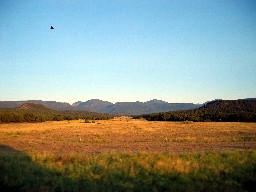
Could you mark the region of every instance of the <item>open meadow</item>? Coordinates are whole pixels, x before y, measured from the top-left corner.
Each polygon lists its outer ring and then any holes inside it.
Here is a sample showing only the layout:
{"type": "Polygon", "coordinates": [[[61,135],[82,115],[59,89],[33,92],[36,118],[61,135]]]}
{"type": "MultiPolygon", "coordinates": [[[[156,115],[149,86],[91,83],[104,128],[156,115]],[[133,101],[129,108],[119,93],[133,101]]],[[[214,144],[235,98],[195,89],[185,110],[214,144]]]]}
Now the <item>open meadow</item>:
{"type": "Polygon", "coordinates": [[[0,124],[0,190],[33,191],[207,191],[254,191],[256,180],[256,123],[225,122],[157,122],[131,119],[126,116],[109,120],[86,121],[82,120],[33,123],[20,123],[0,124]]]}
{"type": "Polygon", "coordinates": [[[123,117],[111,120],[91,121],[85,122],[84,120],[70,121],[65,121],[37,123],[26,123],[0,124],[0,144],[8,146],[20,151],[26,151],[45,152],[55,154],[81,154],[114,153],[118,152],[127,153],[150,152],[193,152],[212,151],[227,150],[250,149],[256,149],[256,123],[222,122],[196,122],[192,123],[188,122],[155,122],[140,120],[135,120],[123,117]]]}

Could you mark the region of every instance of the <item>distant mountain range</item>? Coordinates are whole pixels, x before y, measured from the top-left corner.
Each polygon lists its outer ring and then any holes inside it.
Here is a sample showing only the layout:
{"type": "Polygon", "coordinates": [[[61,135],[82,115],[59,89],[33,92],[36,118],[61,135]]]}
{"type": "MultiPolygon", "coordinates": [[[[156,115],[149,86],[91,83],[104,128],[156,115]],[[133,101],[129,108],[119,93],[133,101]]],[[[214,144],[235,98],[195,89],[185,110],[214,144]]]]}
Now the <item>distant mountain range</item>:
{"type": "Polygon", "coordinates": [[[26,103],[39,104],[44,106],[50,109],[57,110],[72,110],[73,108],[69,103],[61,102],[51,101],[33,100],[27,100],[25,101],[0,101],[0,108],[16,108],[26,103]]]}
{"type": "Polygon", "coordinates": [[[78,101],[71,105],[69,103],[53,101],[32,100],[22,101],[0,101],[0,108],[16,108],[23,104],[28,103],[39,104],[51,109],[63,111],[64,110],[76,110],[89,111],[103,113],[111,114],[130,115],[148,114],[152,113],[172,111],[183,110],[194,109],[198,108],[202,106],[202,104],[184,103],[170,103],[160,100],[155,99],[145,102],[118,102],[114,104],[110,102],[97,99],[92,99],[85,102],[78,101]]]}

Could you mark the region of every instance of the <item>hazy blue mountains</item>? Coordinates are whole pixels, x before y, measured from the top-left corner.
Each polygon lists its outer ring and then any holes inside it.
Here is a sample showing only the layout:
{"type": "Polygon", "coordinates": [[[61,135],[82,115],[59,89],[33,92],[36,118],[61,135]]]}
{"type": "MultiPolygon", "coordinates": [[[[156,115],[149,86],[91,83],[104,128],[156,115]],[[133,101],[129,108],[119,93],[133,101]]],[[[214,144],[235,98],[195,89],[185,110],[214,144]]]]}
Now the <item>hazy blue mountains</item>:
{"type": "Polygon", "coordinates": [[[107,101],[103,101],[98,99],[92,99],[84,102],[78,101],[71,105],[69,103],[53,101],[32,100],[24,101],[0,101],[0,108],[14,108],[26,103],[31,103],[44,105],[45,107],[56,110],[79,110],[96,112],[112,114],[131,115],[148,114],[152,113],[172,111],[182,110],[195,109],[202,106],[201,104],[185,103],[170,103],[163,101],[154,99],[146,102],[122,102],[112,103],[107,101]]]}

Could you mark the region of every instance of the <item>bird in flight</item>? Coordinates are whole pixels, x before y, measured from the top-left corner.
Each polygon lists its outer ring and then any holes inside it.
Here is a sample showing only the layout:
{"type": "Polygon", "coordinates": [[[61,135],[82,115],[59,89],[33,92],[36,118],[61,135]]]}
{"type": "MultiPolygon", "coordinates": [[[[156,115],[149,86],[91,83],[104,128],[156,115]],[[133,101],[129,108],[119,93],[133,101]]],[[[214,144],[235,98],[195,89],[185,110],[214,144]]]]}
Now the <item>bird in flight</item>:
{"type": "Polygon", "coordinates": [[[51,25],[50,29],[54,29],[51,25]]]}

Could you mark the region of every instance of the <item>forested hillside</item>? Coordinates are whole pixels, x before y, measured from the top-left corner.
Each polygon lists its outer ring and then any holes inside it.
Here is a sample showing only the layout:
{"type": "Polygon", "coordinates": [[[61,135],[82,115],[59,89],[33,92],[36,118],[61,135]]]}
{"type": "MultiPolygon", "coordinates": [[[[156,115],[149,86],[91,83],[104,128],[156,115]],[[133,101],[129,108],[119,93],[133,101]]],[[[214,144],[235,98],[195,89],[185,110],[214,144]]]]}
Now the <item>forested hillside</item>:
{"type": "Polygon", "coordinates": [[[0,109],[0,123],[22,122],[34,122],[55,121],[67,120],[82,119],[88,119],[93,120],[108,119],[113,118],[113,116],[106,114],[84,111],[60,111],[49,109],[42,105],[38,104],[34,104],[28,103],[29,104],[24,104],[14,109],[0,109]]]}
{"type": "Polygon", "coordinates": [[[151,121],[215,121],[219,122],[223,121],[228,122],[256,122],[256,100],[251,100],[217,100],[207,103],[201,107],[197,109],[191,110],[177,111],[160,113],[156,113],[137,116],[135,117],[138,118],[142,117],[151,121]]]}

